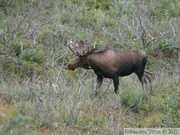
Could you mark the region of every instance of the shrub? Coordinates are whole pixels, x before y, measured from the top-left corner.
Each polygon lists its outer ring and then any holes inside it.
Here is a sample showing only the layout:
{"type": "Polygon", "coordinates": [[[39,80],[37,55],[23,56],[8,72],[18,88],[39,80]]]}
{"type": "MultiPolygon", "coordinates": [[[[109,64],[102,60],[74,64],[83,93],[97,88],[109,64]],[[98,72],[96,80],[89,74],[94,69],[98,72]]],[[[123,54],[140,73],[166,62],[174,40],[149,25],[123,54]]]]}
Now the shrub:
{"type": "Polygon", "coordinates": [[[141,111],[145,111],[147,112],[151,110],[151,108],[152,107],[148,106],[147,96],[142,92],[140,92],[136,90],[132,91],[127,91],[123,93],[121,100],[122,105],[137,113],[139,113],[141,111]]]}
{"type": "Polygon", "coordinates": [[[30,117],[24,116],[20,114],[18,114],[11,119],[10,120],[6,125],[7,126],[2,126],[1,124],[0,129],[0,133],[1,135],[5,135],[6,133],[6,135],[17,134],[24,134],[26,130],[26,128],[28,124],[30,121],[30,117]]]}
{"type": "Polygon", "coordinates": [[[163,124],[165,124],[167,128],[168,127],[172,127],[176,128],[180,126],[180,120],[179,122],[180,116],[180,109],[179,111],[180,105],[180,93],[175,89],[174,89],[171,95],[167,96],[168,97],[164,96],[163,101],[164,99],[163,104],[164,108],[166,113],[169,114],[170,118],[169,118],[166,120],[162,120],[163,124]]]}
{"type": "Polygon", "coordinates": [[[24,50],[20,56],[21,60],[32,62],[40,64],[44,63],[43,62],[44,51],[42,50],[34,51],[30,49],[26,50],[24,50]]]}

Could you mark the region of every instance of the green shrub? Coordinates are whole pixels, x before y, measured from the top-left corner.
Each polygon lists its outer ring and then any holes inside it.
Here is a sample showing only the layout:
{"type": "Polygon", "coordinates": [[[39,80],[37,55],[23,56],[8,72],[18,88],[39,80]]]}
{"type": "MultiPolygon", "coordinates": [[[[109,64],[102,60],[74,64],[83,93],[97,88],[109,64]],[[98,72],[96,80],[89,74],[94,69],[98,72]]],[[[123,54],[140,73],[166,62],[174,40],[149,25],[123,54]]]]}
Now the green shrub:
{"type": "Polygon", "coordinates": [[[85,118],[78,117],[77,119],[76,117],[75,124],[76,125],[82,129],[83,130],[89,130],[91,125],[91,119],[89,118],[83,117],[85,118]]]}
{"type": "Polygon", "coordinates": [[[16,39],[11,43],[10,48],[10,52],[9,53],[14,55],[15,56],[19,57],[21,55],[22,51],[27,49],[30,48],[30,43],[31,45],[30,40],[25,39],[21,41],[20,42],[19,38],[18,38],[16,39]]]}
{"type": "Polygon", "coordinates": [[[173,127],[175,128],[180,127],[180,120],[179,122],[180,116],[180,93],[175,89],[174,89],[171,95],[166,96],[162,99],[164,99],[163,104],[164,108],[166,113],[169,114],[170,118],[166,120],[162,120],[163,124],[164,124],[168,127],[173,127]]]}
{"type": "Polygon", "coordinates": [[[125,91],[122,96],[121,101],[122,105],[137,113],[141,111],[149,112],[151,109],[151,108],[148,103],[148,99],[146,95],[142,92],[140,92],[136,90],[132,91],[125,91]]]}
{"type": "Polygon", "coordinates": [[[1,125],[0,128],[0,134],[3,135],[8,135],[17,134],[22,135],[26,132],[26,128],[30,122],[30,117],[24,116],[20,114],[18,114],[11,119],[10,120],[7,124],[6,122],[6,126],[1,125]]]}
{"type": "Polygon", "coordinates": [[[42,64],[43,62],[44,51],[42,50],[34,51],[30,49],[26,50],[24,50],[20,56],[20,59],[26,61],[34,62],[35,63],[42,64]]]}

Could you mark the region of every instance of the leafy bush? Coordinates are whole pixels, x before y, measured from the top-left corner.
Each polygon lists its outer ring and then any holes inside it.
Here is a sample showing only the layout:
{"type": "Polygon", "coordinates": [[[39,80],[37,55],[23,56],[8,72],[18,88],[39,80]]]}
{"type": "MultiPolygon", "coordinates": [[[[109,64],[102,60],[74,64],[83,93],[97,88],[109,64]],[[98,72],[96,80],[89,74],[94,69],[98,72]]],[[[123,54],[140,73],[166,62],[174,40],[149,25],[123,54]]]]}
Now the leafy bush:
{"type": "Polygon", "coordinates": [[[3,135],[19,134],[20,135],[25,133],[26,132],[26,128],[28,124],[30,121],[30,117],[24,116],[20,114],[18,114],[11,119],[10,120],[7,124],[6,126],[2,126],[1,124],[0,129],[0,134],[3,135]]]}
{"type": "Polygon", "coordinates": [[[121,100],[122,105],[137,113],[141,111],[150,111],[151,109],[150,105],[149,107],[148,104],[148,97],[143,93],[136,90],[132,91],[128,91],[124,92],[122,97],[121,100]]]}
{"type": "Polygon", "coordinates": [[[32,62],[36,63],[41,64],[43,63],[44,51],[42,50],[34,51],[30,49],[26,50],[24,50],[20,56],[21,60],[32,62]]]}
{"type": "Polygon", "coordinates": [[[179,122],[180,116],[180,109],[179,111],[180,105],[180,93],[175,89],[174,89],[171,95],[167,96],[164,96],[163,101],[164,99],[163,104],[164,108],[166,113],[169,114],[170,118],[169,118],[166,120],[162,120],[163,124],[167,126],[168,127],[172,127],[176,128],[180,126],[180,120],[179,122]]]}

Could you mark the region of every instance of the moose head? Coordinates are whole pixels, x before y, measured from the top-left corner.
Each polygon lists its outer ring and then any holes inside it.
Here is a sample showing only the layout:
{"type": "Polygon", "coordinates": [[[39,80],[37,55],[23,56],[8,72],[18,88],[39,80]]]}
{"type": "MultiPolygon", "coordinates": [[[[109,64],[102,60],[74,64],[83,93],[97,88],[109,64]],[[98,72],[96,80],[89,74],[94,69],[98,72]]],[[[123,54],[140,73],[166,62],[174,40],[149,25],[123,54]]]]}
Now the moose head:
{"type": "Polygon", "coordinates": [[[73,53],[74,54],[78,57],[74,59],[73,59],[68,66],[68,69],[73,70],[77,68],[78,67],[82,67],[87,69],[91,69],[90,68],[88,64],[88,56],[92,54],[96,51],[96,48],[95,47],[91,47],[91,49],[88,45],[86,52],[84,49],[84,44],[88,41],[83,41],[81,40],[75,44],[72,44],[71,42],[71,46],[69,46],[70,49],[73,53]],[[71,47],[73,46],[74,48],[71,47]],[[73,49],[75,48],[76,50],[73,49]],[[83,47],[83,51],[82,49],[83,47]]]}
{"type": "Polygon", "coordinates": [[[75,51],[69,46],[70,50],[78,57],[76,58],[70,62],[69,66],[68,64],[68,69],[73,70],[78,67],[82,67],[88,69],[89,68],[88,63],[88,56],[94,53],[96,49],[95,47],[91,47],[90,49],[89,46],[86,52],[83,50],[83,52],[75,51]]]}

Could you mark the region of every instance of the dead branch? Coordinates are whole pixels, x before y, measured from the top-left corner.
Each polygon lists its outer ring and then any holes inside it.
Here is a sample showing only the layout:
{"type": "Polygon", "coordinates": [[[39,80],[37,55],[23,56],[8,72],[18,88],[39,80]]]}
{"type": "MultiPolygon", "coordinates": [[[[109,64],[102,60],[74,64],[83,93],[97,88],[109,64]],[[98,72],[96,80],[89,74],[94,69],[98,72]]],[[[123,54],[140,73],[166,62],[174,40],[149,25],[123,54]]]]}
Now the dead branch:
{"type": "Polygon", "coordinates": [[[119,38],[115,35],[113,35],[113,34],[109,32],[103,27],[102,29],[106,34],[110,35],[110,36],[118,41],[119,41],[119,38]]]}
{"type": "Polygon", "coordinates": [[[19,29],[21,25],[28,15],[28,14],[29,13],[25,14],[21,21],[19,23],[15,30],[13,31],[11,35],[6,41],[4,45],[5,46],[6,46],[11,38],[16,34],[19,29]]]}
{"type": "MultiPolygon", "coordinates": [[[[143,49],[144,49],[148,47],[151,43],[158,40],[158,41],[161,40],[161,39],[166,41],[167,42],[168,42],[164,37],[169,34],[171,33],[167,32],[160,32],[160,36],[155,37],[152,35],[150,33],[146,27],[146,26],[143,25],[142,19],[138,13],[136,13],[137,17],[139,21],[139,26],[142,30],[141,41],[142,39],[143,49]],[[147,37],[151,38],[149,39],[149,41],[147,37]]],[[[174,31],[173,32],[174,34],[174,31]]]]}
{"type": "Polygon", "coordinates": [[[178,46],[174,46],[174,48],[173,46],[174,50],[178,52],[179,54],[180,52],[180,47],[178,46]]]}
{"type": "Polygon", "coordinates": [[[136,13],[137,17],[139,21],[139,25],[143,32],[142,33],[141,39],[142,39],[143,48],[145,49],[146,45],[146,39],[145,41],[146,35],[146,31],[144,27],[143,28],[142,20],[138,13],[136,13]]]}

